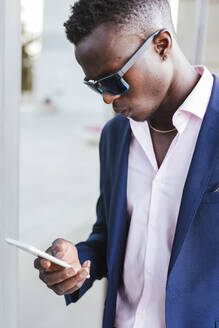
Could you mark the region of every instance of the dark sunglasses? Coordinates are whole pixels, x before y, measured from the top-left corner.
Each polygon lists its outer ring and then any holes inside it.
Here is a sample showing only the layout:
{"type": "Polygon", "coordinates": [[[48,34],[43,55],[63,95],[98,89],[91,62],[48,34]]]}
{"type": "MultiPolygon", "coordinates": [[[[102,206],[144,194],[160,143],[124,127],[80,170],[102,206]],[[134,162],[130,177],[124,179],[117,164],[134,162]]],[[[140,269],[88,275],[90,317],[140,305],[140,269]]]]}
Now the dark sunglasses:
{"type": "Polygon", "coordinates": [[[115,73],[100,79],[96,81],[92,80],[88,80],[87,78],[84,79],[84,83],[90,87],[93,90],[99,93],[100,94],[106,93],[114,96],[117,95],[121,95],[128,91],[130,87],[128,83],[122,78],[127,71],[135,64],[138,59],[142,54],[149,46],[151,42],[163,29],[154,33],[149,37],[146,40],[142,45],[133,55],[128,61],[120,70],[115,73]]]}

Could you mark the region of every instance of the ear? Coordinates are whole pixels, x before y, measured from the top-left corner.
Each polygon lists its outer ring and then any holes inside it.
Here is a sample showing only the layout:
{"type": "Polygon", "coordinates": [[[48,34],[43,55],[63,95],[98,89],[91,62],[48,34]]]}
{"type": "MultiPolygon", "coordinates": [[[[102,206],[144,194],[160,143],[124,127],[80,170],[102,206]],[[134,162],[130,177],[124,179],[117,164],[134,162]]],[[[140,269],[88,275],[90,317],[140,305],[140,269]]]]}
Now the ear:
{"type": "Polygon", "coordinates": [[[154,49],[159,56],[160,56],[161,60],[167,60],[168,57],[171,49],[172,47],[172,38],[169,32],[165,30],[162,30],[154,39],[153,41],[154,45],[154,49]]]}

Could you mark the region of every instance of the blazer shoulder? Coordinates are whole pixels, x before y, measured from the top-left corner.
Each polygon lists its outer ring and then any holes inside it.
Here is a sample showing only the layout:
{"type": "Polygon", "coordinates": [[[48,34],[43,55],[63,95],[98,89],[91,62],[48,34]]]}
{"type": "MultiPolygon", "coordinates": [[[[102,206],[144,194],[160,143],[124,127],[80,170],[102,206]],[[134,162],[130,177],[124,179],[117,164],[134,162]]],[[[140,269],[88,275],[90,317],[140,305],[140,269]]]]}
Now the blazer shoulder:
{"type": "Polygon", "coordinates": [[[99,147],[100,154],[106,158],[109,156],[112,157],[113,155],[117,156],[119,151],[120,152],[122,148],[123,150],[124,144],[125,144],[129,142],[130,130],[131,130],[130,126],[129,121],[127,118],[123,117],[119,114],[114,117],[114,118],[107,122],[102,131],[100,140],[99,147]]]}
{"type": "Polygon", "coordinates": [[[102,131],[102,137],[106,136],[110,137],[111,136],[116,136],[120,135],[121,136],[125,130],[129,125],[129,121],[127,118],[123,117],[119,114],[117,115],[106,123],[102,131]]]}

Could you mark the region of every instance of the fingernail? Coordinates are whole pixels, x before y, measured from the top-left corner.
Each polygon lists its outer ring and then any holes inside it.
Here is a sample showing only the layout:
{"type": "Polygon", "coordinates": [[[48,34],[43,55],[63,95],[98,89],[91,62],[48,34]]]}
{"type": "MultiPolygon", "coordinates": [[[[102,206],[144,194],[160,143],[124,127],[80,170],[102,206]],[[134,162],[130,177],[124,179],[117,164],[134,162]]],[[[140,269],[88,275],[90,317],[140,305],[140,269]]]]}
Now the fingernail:
{"type": "Polygon", "coordinates": [[[89,275],[85,278],[89,279],[90,277],[90,275],[89,275]]]}
{"type": "Polygon", "coordinates": [[[91,261],[89,259],[87,262],[87,266],[89,269],[91,265],[91,261]]]}

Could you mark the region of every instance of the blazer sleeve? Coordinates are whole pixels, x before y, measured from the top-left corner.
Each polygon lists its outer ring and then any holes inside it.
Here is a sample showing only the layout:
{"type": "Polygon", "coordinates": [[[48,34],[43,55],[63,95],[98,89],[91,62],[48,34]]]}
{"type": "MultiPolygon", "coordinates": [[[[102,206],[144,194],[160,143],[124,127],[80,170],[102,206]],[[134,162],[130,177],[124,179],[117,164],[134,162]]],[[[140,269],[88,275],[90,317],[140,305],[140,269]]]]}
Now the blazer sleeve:
{"type": "Polygon", "coordinates": [[[97,220],[93,226],[92,231],[89,237],[86,241],[78,243],[76,246],[78,251],[80,262],[81,263],[87,260],[91,260],[90,278],[85,281],[83,285],[79,290],[72,294],[66,294],[65,297],[66,305],[76,302],[82,297],[93,284],[96,279],[100,279],[107,276],[106,252],[107,244],[106,216],[105,204],[104,200],[103,173],[103,165],[104,161],[103,154],[104,142],[103,131],[100,139],[99,149],[100,163],[100,195],[97,202],[96,209],[97,220]]]}

